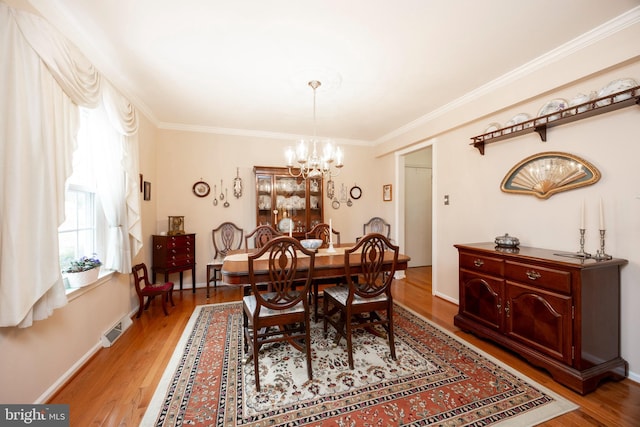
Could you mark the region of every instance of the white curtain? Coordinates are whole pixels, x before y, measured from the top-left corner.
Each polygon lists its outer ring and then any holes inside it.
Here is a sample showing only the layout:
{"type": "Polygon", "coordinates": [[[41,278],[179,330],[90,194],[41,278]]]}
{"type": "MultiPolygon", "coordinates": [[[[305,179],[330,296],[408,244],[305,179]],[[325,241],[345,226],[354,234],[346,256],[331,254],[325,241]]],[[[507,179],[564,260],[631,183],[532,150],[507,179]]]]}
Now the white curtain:
{"type": "MultiPolygon", "coordinates": [[[[64,198],[65,182],[72,171],[72,154],[75,149],[78,126],[78,105],[97,108],[102,102],[110,105],[104,109],[118,119],[120,136],[113,142],[122,156],[115,160],[125,172],[121,187],[121,198],[114,210],[133,217],[121,223],[127,231],[133,230],[132,241],[136,242],[134,256],[141,245],[139,230],[139,198],[125,198],[131,186],[128,181],[134,177],[137,183],[137,121],[134,109],[110,87],[106,96],[101,89],[101,77],[87,60],[43,19],[0,3],[0,120],[0,150],[2,165],[0,178],[0,326],[30,326],[33,321],[48,317],[54,309],[67,303],[58,262],[58,226],[64,221],[64,198]]],[[[127,261],[113,262],[117,270],[128,273],[130,267],[129,234],[121,231],[117,235],[119,248],[126,247],[127,261]]]]}

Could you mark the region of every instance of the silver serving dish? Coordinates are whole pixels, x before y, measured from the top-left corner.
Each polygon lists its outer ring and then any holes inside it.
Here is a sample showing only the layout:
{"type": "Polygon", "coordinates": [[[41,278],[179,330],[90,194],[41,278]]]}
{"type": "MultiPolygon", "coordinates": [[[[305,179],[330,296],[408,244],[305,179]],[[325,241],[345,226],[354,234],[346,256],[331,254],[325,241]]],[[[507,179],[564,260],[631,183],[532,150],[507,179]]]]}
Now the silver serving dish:
{"type": "Polygon", "coordinates": [[[516,237],[510,236],[507,232],[505,235],[496,237],[495,240],[495,244],[500,248],[517,248],[519,245],[519,239],[516,237]]]}

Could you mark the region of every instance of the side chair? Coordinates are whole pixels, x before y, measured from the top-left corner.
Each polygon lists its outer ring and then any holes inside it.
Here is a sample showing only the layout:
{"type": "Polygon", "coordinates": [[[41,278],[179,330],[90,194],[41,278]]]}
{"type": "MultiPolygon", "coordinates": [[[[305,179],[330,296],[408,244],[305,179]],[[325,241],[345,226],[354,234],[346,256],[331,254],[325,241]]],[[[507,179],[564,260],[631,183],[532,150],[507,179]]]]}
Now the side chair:
{"type": "Polygon", "coordinates": [[[253,247],[258,249],[264,246],[266,242],[278,236],[284,235],[278,231],[270,225],[258,225],[255,229],[245,236],[245,249],[249,250],[251,246],[250,246],[249,242],[253,239],[253,247]]]}
{"type": "MultiPolygon", "coordinates": [[[[326,223],[318,223],[308,232],[304,235],[308,239],[319,239],[323,241],[322,248],[326,248],[329,247],[330,237],[330,231],[332,234],[334,243],[340,246],[340,232],[331,227],[326,223]]],[[[312,288],[309,294],[310,303],[313,299],[314,316],[314,320],[318,322],[318,311],[319,289],[320,285],[344,283],[342,278],[319,278],[317,279],[313,279],[312,284],[312,288]]]]}
{"type": "Polygon", "coordinates": [[[170,301],[172,306],[175,306],[172,296],[172,292],[174,287],[174,282],[166,282],[163,284],[151,284],[149,281],[148,271],[146,266],[143,262],[132,267],[132,271],[134,278],[134,283],[139,302],[139,309],[136,318],[139,318],[144,310],[148,309],[150,303],[156,296],[160,296],[163,311],[166,317],[168,313],[166,305],[167,301],[170,301]],[[144,297],[147,297],[147,301],[144,305],[144,297]]]}
{"type": "Polygon", "coordinates": [[[353,348],[352,338],[354,329],[359,328],[370,328],[374,326],[380,326],[385,329],[388,338],[391,358],[396,361],[393,325],[393,302],[391,288],[399,254],[399,247],[394,245],[384,235],[377,233],[369,233],[361,238],[359,242],[352,248],[345,250],[345,275],[347,282],[347,286],[338,286],[325,289],[323,300],[324,317],[323,330],[326,339],[329,323],[336,331],[335,343],[338,344],[342,337],[346,338],[349,365],[350,369],[354,369],[353,348]],[[350,255],[358,253],[360,251],[358,264],[361,272],[356,274],[352,269],[350,255]],[[391,264],[384,265],[385,254],[392,257],[391,264]],[[357,282],[352,279],[354,275],[358,277],[357,282]]]}
{"type": "Polygon", "coordinates": [[[287,342],[300,350],[304,350],[306,354],[308,378],[313,379],[312,368],[309,311],[307,296],[315,263],[315,252],[305,249],[297,239],[286,236],[279,236],[268,241],[255,253],[248,255],[248,268],[252,294],[243,297],[243,321],[245,340],[245,351],[254,362],[256,391],[260,392],[259,365],[259,351],[263,345],[275,342],[287,342]],[[254,266],[256,262],[264,263],[267,257],[269,277],[268,282],[270,291],[266,292],[259,287],[265,282],[257,283],[254,266]],[[308,270],[298,272],[298,267],[300,262],[308,263],[308,270]],[[304,346],[299,345],[300,340],[304,340],[304,346]]]}
{"type": "Polygon", "coordinates": [[[369,221],[363,224],[363,235],[371,233],[378,233],[384,235],[388,240],[390,237],[390,224],[386,222],[383,218],[379,217],[372,217],[369,221]]]}
{"type": "Polygon", "coordinates": [[[216,288],[218,279],[221,279],[221,269],[223,264],[224,258],[230,250],[240,250],[243,240],[244,230],[231,222],[224,222],[216,228],[212,230],[212,238],[214,250],[214,259],[207,264],[207,271],[206,275],[207,281],[207,298],[209,298],[209,284],[213,279],[214,283],[214,288],[216,288]],[[213,276],[211,273],[213,270],[213,276]]]}

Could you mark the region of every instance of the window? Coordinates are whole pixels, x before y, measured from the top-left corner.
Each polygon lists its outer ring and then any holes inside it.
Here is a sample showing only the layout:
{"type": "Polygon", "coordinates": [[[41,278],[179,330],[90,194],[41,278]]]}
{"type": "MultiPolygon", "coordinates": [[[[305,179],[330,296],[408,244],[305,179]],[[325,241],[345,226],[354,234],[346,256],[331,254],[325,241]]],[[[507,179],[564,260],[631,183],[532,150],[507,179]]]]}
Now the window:
{"type": "Polygon", "coordinates": [[[66,268],[71,261],[80,257],[96,255],[102,261],[106,252],[104,249],[106,222],[95,187],[96,180],[94,174],[92,140],[89,136],[91,131],[87,127],[87,117],[88,111],[81,109],[81,124],[78,136],[78,147],[74,153],[73,164],[73,174],[68,178],[65,195],[65,222],[58,228],[59,246],[59,260],[61,269],[66,268]]]}
{"type": "Polygon", "coordinates": [[[96,223],[95,200],[95,193],[86,188],[74,185],[70,185],[65,194],[65,221],[59,228],[59,248],[60,264],[63,269],[66,266],[73,260],[85,255],[91,255],[96,252],[96,223]]]}

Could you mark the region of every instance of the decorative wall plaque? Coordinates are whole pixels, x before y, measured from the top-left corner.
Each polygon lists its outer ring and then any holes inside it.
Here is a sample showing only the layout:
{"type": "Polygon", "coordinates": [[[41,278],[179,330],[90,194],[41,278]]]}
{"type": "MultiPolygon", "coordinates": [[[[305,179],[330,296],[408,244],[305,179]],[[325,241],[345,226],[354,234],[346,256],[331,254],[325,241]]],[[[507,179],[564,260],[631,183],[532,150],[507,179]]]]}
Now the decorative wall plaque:
{"type": "Polygon", "coordinates": [[[557,152],[542,152],[529,157],[516,164],[507,174],[502,181],[501,190],[505,192],[534,195],[539,198],[546,199],[556,193],[594,184],[599,180],[601,175],[597,168],[588,162],[576,156],[567,153],[557,152]]]}

